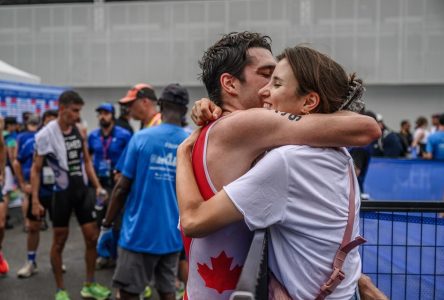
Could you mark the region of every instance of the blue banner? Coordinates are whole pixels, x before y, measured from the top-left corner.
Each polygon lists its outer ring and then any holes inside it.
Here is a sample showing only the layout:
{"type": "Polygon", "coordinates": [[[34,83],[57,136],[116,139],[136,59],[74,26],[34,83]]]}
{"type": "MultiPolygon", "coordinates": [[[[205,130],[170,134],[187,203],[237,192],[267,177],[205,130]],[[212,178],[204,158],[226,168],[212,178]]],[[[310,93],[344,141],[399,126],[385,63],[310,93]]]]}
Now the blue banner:
{"type": "Polygon", "coordinates": [[[40,115],[45,111],[51,109],[57,109],[58,105],[57,98],[67,88],[34,84],[29,84],[6,81],[0,81],[0,114],[2,117],[9,116],[16,116],[18,121],[21,122],[22,114],[24,112],[31,112],[40,115]]]}
{"type": "Polygon", "coordinates": [[[433,201],[440,201],[444,200],[444,161],[397,159],[372,158],[369,167],[367,175],[365,179],[364,186],[365,192],[369,195],[371,200],[391,200],[414,201],[426,200],[433,201]]]}

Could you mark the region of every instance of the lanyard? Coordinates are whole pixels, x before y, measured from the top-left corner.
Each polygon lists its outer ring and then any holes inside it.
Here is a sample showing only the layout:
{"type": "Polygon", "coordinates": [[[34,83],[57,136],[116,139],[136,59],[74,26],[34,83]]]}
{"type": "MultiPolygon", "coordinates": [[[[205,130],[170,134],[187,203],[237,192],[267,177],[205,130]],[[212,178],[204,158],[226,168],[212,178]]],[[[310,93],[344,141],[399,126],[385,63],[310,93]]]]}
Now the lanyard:
{"type": "Polygon", "coordinates": [[[151,120],[145,128],[147,128],[161,124],[161,114],[159,113],[157,113],[151,120]]]}
{"type": "Polygon", "coordinates": [[[113,138],[112,135],[109,135],[106,139],[101,135],[100,137],[102,145],[103,154],[103,158],[106,159],[108,159],[108,150],[110,146],[111,142],[113,138]]]}

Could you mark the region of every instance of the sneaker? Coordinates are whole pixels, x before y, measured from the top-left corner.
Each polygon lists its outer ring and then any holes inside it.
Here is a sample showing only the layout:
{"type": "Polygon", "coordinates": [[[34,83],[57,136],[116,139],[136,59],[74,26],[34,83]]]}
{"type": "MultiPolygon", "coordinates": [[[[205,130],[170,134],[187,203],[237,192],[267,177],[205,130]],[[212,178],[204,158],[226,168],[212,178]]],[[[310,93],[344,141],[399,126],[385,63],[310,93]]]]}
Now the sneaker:
{"type": "Polygon", "coordinates": [[[56,293],[55,298],[55,300],[70,300],[70,298],[68,294],[65,290],[60,290],[56,293]]]}
{"type": "Polygon", "coordinates": [[[110,297],[111,295],[111,291],[107,288],[95,282],[88,284],[84,284],[84,285],[80,293],[83,298],[93,298],[97,300],[104,300],[110,297]]]}
{"type": "Polygon", "coordinates": [[[176,286],[176,300],[182,300],[185,292],[185,286],[183,282],[180,282],[178,286],[176,286]]]}
{"type": "Polygon", "coordinates": [[[17,273],[18,277],[21,278],[28,278],[30,277],[38,271],[36,263],[31,261],[27,261],[24,265],[17,273]]]}
{"type": "Polygon", "coordinates": [[[146,287],[143,294],[143,299],[147,299],[151,298],[152,294],[152,291],[150,286],[146,286],[146,287]]]}
{"type": "Polygon", "coordinates": [[[0,276],[6,275],[9,271],[9,265],[7,261],[3,258],[0,262],[0,276]]]}

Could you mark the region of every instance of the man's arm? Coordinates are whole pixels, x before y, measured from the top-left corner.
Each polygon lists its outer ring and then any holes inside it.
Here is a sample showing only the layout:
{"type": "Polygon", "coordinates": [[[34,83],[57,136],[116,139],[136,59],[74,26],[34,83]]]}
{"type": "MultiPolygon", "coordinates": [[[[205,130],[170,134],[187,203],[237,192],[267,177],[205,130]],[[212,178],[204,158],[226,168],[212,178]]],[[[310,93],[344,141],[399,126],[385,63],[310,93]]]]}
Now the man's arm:
{"type": "Polygon", "coordinates": [[[126,201],[128,195],[130,191],[132,183],[131,179],[130,179],[122,175],[113,190],[111,196],[108,208],[106,214],[105,218],[102,224],[105,227],[110,227],[113,222],[118,214],[122,209],[126,201]]]}
{"type": "Polygon", "coordinates": [[[96,175],[92,161],[88,151],[87,143],[86,142],[84,138],[83,140],[83,154],[85,166],[85,170],[87,174],[88,178],[96,189],[96,193],[100,192],[99,191],[99,190],[103,189],[96,175]]]}
{"type": "Polygon", "coordinates": [[[28,194],[32,193],[32,189],[30,184],[25,182],[22,170],[20,161],[16,158],[13,162],[12,164],[14,171],[16,177],[19,184],[20,189],[25,193],[28,194]]]}
{"type": "Polygon", "coordinates": [[[199,132],[195,132],[178,148],[177,157],[176,189],[180,214],[180,222],[185,235],[192,237],[201,237],[234,222],[243,220],[243,216],[235,206],[224,190],[218,193],[208,201],[204,201],[197,186],[192,167],[191,158],[192,147],[199,132]]]}
{"type": "Polygon", "coordinates": [[[33,210],[32,212],[34,216],[39,217],[43,209],[43,208],[40,203],[39,198],[39,191],[41,182],[40,181],[40,176],[43,164],[44,157],[40,155],[36,154],[34,158],[33,163],[31,169],[31,174],[30,181],[31,179],[32,196],[32,200],[33,210]]]}

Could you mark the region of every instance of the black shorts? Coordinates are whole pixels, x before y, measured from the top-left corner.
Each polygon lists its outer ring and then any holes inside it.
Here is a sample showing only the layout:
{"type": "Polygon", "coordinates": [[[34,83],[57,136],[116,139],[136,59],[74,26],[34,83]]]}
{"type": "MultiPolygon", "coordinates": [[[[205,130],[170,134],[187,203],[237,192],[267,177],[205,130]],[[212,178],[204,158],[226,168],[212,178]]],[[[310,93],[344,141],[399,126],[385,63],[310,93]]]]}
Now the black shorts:
{"type": "MultiPolygon", "coordinates": [[[[40,204],[45,208],[45,214],[48,210],[50,219],[52,220],[51,206],[52,202],[53,196],[48,196],[50,197],[39,197],[40,204]]],[[[39,221],[32,213],[32,201],[29,201],[28,209],[27,212],[26,217],[30,220],[35,221],[39,221]]]]}
{"type": "Polygon", "coordinates": [[[79,224],[81,225],[92,222],[95,222],[96,218],[96,214],[94,209],[95,193],[94,189],[83,186],[69,186],[66,190],[54,192],[51,208],[53,227],[68,227],[70,218],[73,211],[76,215],[79,224]]]}

